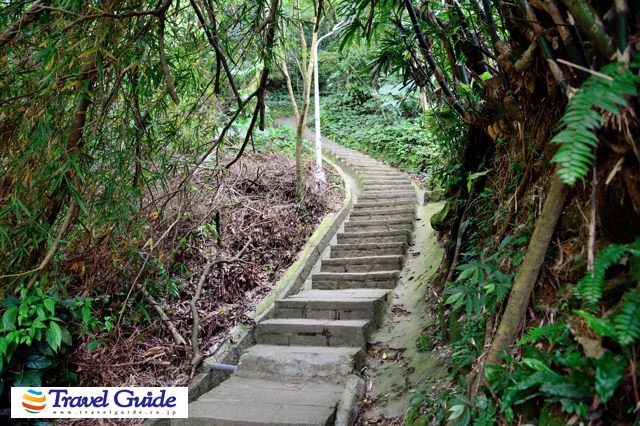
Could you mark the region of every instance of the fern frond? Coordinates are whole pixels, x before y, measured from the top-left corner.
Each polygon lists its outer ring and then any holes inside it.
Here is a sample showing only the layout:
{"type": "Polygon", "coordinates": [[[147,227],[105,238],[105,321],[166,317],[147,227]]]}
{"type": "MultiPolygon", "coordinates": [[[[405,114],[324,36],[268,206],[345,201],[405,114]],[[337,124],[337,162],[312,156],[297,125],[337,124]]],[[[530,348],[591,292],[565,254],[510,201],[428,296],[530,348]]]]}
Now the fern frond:
{"type": "Polygon", "coordinates": [[[539,327],[533,327],[528,330],[526,334],[522,337],[518,343],[520,345],[531,343],[535,343],[545,337],[550,343],[562,332],[567,329],[567,325],[562,322],[557,322],[559,323],[551,324],[539,327]]]}
{"type": "Polygon", "coordinates": [[[635,255],[640,255],[640,250],[632,246],[616,244],[611,244],[600,251],[594,260],[594,271],[586,273],[584,277],[578,282],[575,293],[577,297],[583,299],[587,304],[592,306],[598,303],[602,297],[604,280],[606,271],[609,267],[619,262],[622,256],[627,253],[635,255]]]}
{"type": "Polygon", "coordinates": [[[612,113],[618,117],[621,113],[621,109],[627,105],[626,96],[636,96],[640,80],[630,69],[623,69],[624,63],[613,63],[602,68],[600,72],[612,78],[608,79],[595,75],[587,79],[568,103],[565,113],[560,121],[561,130],[550,142],[561,145],[551,161],[559,164],[558,173],[564,183],[572,185],[588,173],[594,158],[594,149],[598,144],[598,137],[596,133],[603,123],[602,115],[595,108],[612,113]]]}
{"type": "Polygon", "coordinates": [[[637,291],[631,293],[626,296],[621,312],[613,318],[617,339],[621,345],[627,345],[633,343],[636,339],[640,338],[640,295],[637,291]]]}

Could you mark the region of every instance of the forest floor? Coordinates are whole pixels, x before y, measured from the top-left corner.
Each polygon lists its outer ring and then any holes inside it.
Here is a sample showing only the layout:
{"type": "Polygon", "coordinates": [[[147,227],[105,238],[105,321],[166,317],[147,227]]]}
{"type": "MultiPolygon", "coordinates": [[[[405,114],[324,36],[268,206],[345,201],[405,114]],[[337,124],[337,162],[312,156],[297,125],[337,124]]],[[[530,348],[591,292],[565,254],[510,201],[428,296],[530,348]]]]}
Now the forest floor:
{"type": "MultiPolygon", "coordinates": [[[[166,270],[180,272],[164,283],[164,288],[151,288],[158,282],[146,281],[148,289],[160,303],[177,332],[188,342],[192,333],[192,316],[189,304],[206,263],[212,259],[233,259],[211,270],[204,283],[203,292],[197,305],[200,319],[200,347],[204,356],[210,355],[227,337],[229,330],[239,323],[252,321],[247,316],[295,260],[302,247],[326,214],[341,209],[344,196],[341,179],[327,167],[328,189],[319,192],[314,188],[312,159],[306,159],[305,170],[306,183],[305,200],[306,212],[301,212],[295,198],[295,160],[279,151],[261,149],[252,153],[245,153],[224,177],[208,178],[206,164],[197,180],[197,195],[186,209],[180,222],[174,227],[175,235],[156,251],[166,270]],[[213,220],[217,211],[219,220],[213,220]]],[[[78,371],[79,386],[185,386],[192,375],[192,351],[190,345],[176,345],[164,324],[150,308],[145,312],[129,301],[121,321],[111,332],[93,338],[89,336],[67,359],[69,369],[78,371]]],[[[149,235],[155,242],[167,226],[154,212],[145,212],[150,214],[149,235]]],[[[115,317],[122,301],[121,293],[116,292],[110,304],[104,304],[103,317],[115,317]]],[[[93,273],[99,281],[101,257],[108,254],[97,253],[94,263],[83,266],[85,275],[93,273]]],[[[83,278],[78,275],[78,285],[82,284],[83,278]]],[[[78,257],[82,252],[82,247],[78,247],[78,257]]]]}
{"type": "Polygon", "coordinates": [[[430,278],[436,271],[443,255],[443,250],[438,243],[436,232],[430,226],[430,217],[443,208],[444,202],[419,205],[417,209],[414,245],[410,246],[405,265],[386,312],[383,325],[373,334],[362,373],[366,382],[366,395],[361,405],[357,421],[357,425],[403,425],[412,398],[421,390],[431,391],[445,385],[451,351],[447,347],[433,346],[429,330],[435,323],[437,303],[431,303],[431,297],[437,300],[438,296],[430,287],[430,278]]]}

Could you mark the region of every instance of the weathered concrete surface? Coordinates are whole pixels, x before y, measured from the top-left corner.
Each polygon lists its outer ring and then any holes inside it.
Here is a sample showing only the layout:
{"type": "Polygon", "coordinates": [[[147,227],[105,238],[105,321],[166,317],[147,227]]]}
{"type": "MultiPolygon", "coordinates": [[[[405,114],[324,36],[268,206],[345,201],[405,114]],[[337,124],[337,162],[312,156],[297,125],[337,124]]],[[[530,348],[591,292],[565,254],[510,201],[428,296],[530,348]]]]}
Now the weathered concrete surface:
{"type": "Polygon", "coordinates": [[[433,324],[434,319],[430,317],[425,295],[430,276],[435,272],[444,253],[438,244],[436,234],[430,225],[430,216],[442,208],[442,203],[431,203],[419,208],[417,214],[416,236],[414,244],[409,249],[408,257],[397,286],[394,290],[382,326],[370,338],[371,345],[366,359],[364,372],[367,383],[367,392],[360,416],[361,420],[387,424],[403,424],[403,418],[407,411],[410,399],[416,391],[435,386],[438,380],[446,376],[447,366],[437,350],[420,350],[417,343],[426,328],[433,324]]]}
{"type": "Polygon", "coordinates": [[[326,379],[339,383],[342,378],[346,377],[355,369],[361,368],[364,358],[364,352],[361,348],[347,347],[286,346],[270,345],[255,345],[245,351],[241,358],[235,375],[240,377],[268,379],[277,379],[285,377],[291,377],[297,380],[326,379]]]}
{"type": "Polygon", "coordinates": [[[330,383],[308,382],[293,382],[232,377],[213,390],[205,394],[189,406],[189,419],[186,423],[190,425],[320,425],[331,424],[335,418],[335,408],[342,395],[344,386],[330,383]]]}

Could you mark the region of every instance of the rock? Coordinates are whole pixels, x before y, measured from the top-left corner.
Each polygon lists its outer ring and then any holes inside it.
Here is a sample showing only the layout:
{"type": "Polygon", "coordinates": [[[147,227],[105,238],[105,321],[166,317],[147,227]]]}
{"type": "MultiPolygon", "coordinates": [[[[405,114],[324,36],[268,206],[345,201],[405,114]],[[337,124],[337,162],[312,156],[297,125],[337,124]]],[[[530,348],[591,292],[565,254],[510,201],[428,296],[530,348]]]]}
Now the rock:
{"type": "Polygon", "coordinates": [[[442,209],[441,211],[435,214],[431,217],[430,222],[432,228],[439,232],[443,232],[446,230],[446,226],[454,211],[453,206],[453,201],[449,200],[442,209]]]}
{"type": "Polygon", "coordinates": [[[443,188],[438,188],[431,191],[430,197],[430,201],[433,202],[437,202],[441,201],[444,197],[445,192],[443,188]]]}

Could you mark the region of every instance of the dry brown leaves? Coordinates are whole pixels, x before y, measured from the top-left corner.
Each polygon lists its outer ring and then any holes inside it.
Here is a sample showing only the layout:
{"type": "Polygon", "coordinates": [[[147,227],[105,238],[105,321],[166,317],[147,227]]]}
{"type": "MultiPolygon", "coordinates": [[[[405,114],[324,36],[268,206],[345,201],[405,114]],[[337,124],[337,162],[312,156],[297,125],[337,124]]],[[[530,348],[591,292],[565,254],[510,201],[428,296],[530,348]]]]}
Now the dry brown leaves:
{"type": "MultiPolygon", "coordinates": [[[[329,187],[321,191],[316,190],[312,175],[313,167],[311,160],[306,163],[305,213],[301,211],[295,200],[295,162],[291,158],[271,153],[245,154],[226,176],[210,173],[206,169],[197,175],[187,197],[182,199],[181,218],[152,254],[139,281],[161,305],[182,336],[189,342],[192,330],[189,304],[199,278],[207,262],[217,259],[232,259],[247,245],[240,260],[214,265],[206,279],[198,306],[201,326],[199,343],[204,356],[226,338],[230,329],[241,322],[251,322],[246,316],[269,291],[290,265],[325,214],[340,209],[344,194],[340,179],[328,169],[329,187]],[[172,296],[168,278],[182,286],[178,297],[172,296]],[[211,229],[217,221],[220,241],[211,229]]],[[[151,203],[144,213],[146,221],[144,236],[132,225],[129,236],[96,241],[92,240],[79,241],[74,254],[69,257],[66,268],[76,278],[72,286],[78,293],[108,295],[98,307],[103,317],[111,316],[116,326],[110,333],[82,337],[75,351],[67,360],[67,367],[78,372],[80,386],[178,386],[187,384],[190,376],[191,347],[176,345],[160,319],[134,290],[126,305],[119,324],[115,321],[125,300],[125,296],[142,265],[139,253],[149,252],[149,241],[157,241],[175,219],[179,203],[172,199],[163,209],[158,195],[154,194],[155,203],[151,203]],[[86,346],[96,338],[99,342],[97,348],[89,352],[86,346]]],[[[118,424],[106,419],[104,424],[118,424]]],[[[70,420],[64,424],[81,424],[70,420]]]]}

